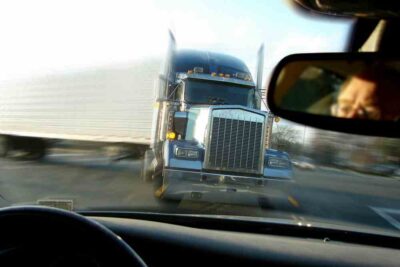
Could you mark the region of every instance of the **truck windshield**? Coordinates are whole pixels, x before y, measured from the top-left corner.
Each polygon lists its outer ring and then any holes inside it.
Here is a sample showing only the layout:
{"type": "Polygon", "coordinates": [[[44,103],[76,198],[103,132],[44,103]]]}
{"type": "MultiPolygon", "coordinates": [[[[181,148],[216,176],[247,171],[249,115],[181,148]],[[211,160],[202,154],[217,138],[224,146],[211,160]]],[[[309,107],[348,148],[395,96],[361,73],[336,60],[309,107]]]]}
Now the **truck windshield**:
{"type": "Polygon", "coordinates": [[[185,86],[185,101],[192,104],[204,104],[225,105],[223,104],[232,105],[239,105],[251,107],[254,107],[255,97],[255,91],[253,87],[232,84],[226,83],[205,81],[189,80],[185,86]]]}

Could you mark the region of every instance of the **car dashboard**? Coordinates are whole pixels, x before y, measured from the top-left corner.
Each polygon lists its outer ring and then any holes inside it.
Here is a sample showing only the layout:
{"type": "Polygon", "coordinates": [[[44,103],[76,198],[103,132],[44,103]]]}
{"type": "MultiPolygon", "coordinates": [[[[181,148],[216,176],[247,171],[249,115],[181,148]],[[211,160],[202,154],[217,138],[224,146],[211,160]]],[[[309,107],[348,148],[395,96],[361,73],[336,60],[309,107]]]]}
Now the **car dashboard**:
{"type": "Polygon", "coordinates": [[[398,266],[400,261],[400,254],[397,249],[334,241],[327,239],[305,238],[264,234],[203,229],[199,227],[191,227],[162,222],[134,219],[110,217],[92,217],[91,218],[110,229],[128,243],[142,258],[148,266],[219,266],[237,265],[254,266],[398,266]]]}

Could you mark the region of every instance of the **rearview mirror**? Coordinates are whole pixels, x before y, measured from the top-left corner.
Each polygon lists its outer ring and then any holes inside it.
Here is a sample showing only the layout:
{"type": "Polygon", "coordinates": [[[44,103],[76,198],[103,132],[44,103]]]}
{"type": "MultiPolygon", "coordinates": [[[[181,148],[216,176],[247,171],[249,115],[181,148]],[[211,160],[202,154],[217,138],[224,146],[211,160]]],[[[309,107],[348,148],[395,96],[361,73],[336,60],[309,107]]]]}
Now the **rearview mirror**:
{"type": "Polygon", "coordinates": [[[277,66],[272,76],[268,92],[268,106],[275,115],[296,122],[319,128],[350,133],[392,137],[398,137],[400,132],[400,58],[376,53],[323,53],[319,54],[299,54],[286,57],[277,66]]]}

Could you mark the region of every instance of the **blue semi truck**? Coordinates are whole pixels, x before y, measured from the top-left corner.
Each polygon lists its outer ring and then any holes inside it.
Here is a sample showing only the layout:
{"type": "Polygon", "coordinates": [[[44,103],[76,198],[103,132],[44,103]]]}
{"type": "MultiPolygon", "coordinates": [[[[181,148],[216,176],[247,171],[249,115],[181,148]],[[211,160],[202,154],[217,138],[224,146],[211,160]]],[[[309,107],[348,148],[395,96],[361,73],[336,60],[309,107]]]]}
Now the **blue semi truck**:
{"type": "Polygon", "coordinates": [[[283,152],[268,150],[268,142],[271,130],[271,115],[261,110],[262,48],[259,53],[258,72],[255,82],[246,65],[241,60],[228,55],[201,51],[177,50],[172,34],[166,58],[141,58],[127,64],[107,66],[77,72],[72,75],[68,73],[0,84],[0,156],[13,158],[20,155],[26,159],[39,159],[54,151],[54,147],[64,149],[76,146],[95,149],[114,159],[143,158],[141,175],[144,180],[154,183],[154,196],[162,200],[180,200],[185,197],[202,199],[222,197],[228,193],[228,198],[249,193],[259,199],[272,192],[271,179],[282,182],[291,181],[291,165],[287,155],[283,152]]]}
{"type": "Polygon", "coordinates": [[[144,180],[153,182],[155,195],[158,199],[179,201],[185,198],[215,201],[229,193],[228,198],[238,195],[253,195],[262,205],[271,194],[267,185],[271,179],[284,183],[292,181],[293,174],[289,156],[284,152],[269,150],[266,143],[271,125],[272,116],[261,110],[261,92],[263,47],[259,53],[257,81],[255,83],[248,68],[240,59],[227,55],[202,51],[176,50],[172,40],[164,73],[160,77],[160,84],[153,123],[153,141],[150,147],[145,151],[141,173],[144,180]]]}

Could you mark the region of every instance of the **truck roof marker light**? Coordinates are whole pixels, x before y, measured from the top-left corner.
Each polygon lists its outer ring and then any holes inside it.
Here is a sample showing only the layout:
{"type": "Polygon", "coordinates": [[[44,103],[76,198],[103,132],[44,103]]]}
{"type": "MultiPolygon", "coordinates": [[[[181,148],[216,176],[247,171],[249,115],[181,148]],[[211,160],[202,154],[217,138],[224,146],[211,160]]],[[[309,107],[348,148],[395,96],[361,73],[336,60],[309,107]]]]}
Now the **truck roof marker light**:
{"type": "Polygon", "coordinates": [[[218,75],[217,74],[216,72],[212,72],[211,75],[212,76],[214,77],[218,75]]]}
{"type": "Polygon", "coordinates": [[[238,72],[238,74],[237,72],[235,76],[239,79],[245,80],[246,76],[246,74],[241,72],[238,72]]]}
{"type": "Polygon", "coordinates": [[[224,77],[224,74],[223,73],[219,73],[220,78],[221,77],[224,77]]]}
{"type": "Polygon", "coordinates": [[[193,70],[194,73],[203,73],[204,71],[205,70],[201,67],[194,67],[193,70]]]}
{"type": "Polygon", "coordinates": [[[187,74],[193,74],[193,70],[189,70],[188,69],[187,74]]]}
{"type": "Polygon", "coordinates": [[[176,133],[171,131],[169,131],[168,133],[167,131],[166,138],[169,140],[174,140],[176,137],[176,133]]]}
{"type": "Polygon", "coordinates": [[[230,74],[225,74],[225,78],[230,78],[230,74]]]}

